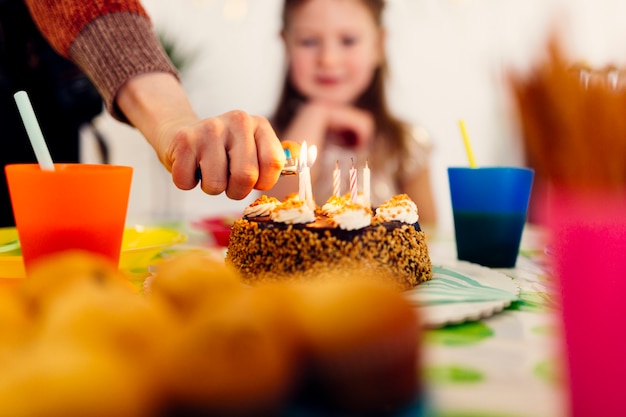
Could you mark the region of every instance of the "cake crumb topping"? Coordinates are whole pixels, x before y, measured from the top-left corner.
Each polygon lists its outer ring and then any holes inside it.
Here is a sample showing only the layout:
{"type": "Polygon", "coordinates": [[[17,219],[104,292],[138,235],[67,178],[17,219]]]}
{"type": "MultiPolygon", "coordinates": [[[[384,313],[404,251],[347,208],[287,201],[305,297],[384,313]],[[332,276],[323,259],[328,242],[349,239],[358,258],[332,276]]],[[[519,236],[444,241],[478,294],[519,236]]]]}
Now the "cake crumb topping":
{"type": "Polygon", "coordinates": [[[376,213],[376,217],[380,218],[383,221],[397,221],[412,224],[416,223],[419,219],[418,210],[416,205],[407,194],[401,194],[393,197],[388,201],[377,208],[376,213]]]}
{"type": "Polygon", "coordinates": [[[416,204],[405,194],[394,197],[379,207],[374,216],[371,208],[351,201],[348,196],[331,197],[322,208],[316,207],[314,211],[303,201],[296,197],[292,197],[276,204],[276,198],[258,199],[252,206],[263,206],[270,203],[274,204],[267,220],[246,217],[235,222],[232,228],[226,260],[240,271],[249,284],[264,281],[307,280],[314,279],[325,273],[342,271],[347,275],[360,276],[362,271],[372,272],[395,284],[402,289],[409,289],[432,278],[432,267],[424,234],[419,228],[416,204]]]}
{"type": "Polygon", "coordinates": [[[355,237],[342,237],[326,229],[322,233],[291,225],[285,228],[261,227],[260,223],[241,219],[235,222],[231,234],[231,242],[227,252],[226,261],[236,267],[242,274],[248,283],[297,280],[312,280],[324,273],[343,271],[350,276],[357,276],[364,268],[379,275],[404,290],[412,288],[422,282],[432,279],[432,267],[424,233],[409,225],[396,226],[389,230],[385,225],[372,226],[356,231],[341,231],[355,237]]]}

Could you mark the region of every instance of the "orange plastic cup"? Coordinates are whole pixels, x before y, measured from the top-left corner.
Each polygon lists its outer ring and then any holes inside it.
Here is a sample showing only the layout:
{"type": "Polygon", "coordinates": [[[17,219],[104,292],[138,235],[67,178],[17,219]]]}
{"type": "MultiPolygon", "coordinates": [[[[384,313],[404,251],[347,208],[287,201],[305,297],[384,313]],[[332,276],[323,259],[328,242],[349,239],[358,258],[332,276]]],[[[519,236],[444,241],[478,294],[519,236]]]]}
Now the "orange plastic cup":
{"type": "Polygon", "coordinates": [[[132,167],[100,164],[54,164],[55,171],[42,170],[38,164],[12,164],[5,167],[7,180],[25,267],[27,272],[33,261],[50,254],[73,249],[83,250],[103,255],[117,267],[118,266],[132,180],[132,167]]]}

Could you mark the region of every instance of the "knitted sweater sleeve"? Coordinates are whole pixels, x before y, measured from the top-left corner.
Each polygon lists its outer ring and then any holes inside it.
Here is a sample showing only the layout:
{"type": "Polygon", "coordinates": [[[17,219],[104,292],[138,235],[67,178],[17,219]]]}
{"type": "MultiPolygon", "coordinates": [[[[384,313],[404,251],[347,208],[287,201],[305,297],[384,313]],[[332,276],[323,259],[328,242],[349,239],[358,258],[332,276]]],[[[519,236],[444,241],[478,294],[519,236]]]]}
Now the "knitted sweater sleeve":
{"type": "Polygon", "coordinates": [[[180,77],[164,51],[153,29],[151,20],[139,0],[25,0],[35,22],[42,33],[57,52],[75,62],[90,78],[102,96],[108,111],[119,120],[127,121],[115,104],[116,95],[123,84],[134,76],[151,72],[167,72],[180,77]]]}

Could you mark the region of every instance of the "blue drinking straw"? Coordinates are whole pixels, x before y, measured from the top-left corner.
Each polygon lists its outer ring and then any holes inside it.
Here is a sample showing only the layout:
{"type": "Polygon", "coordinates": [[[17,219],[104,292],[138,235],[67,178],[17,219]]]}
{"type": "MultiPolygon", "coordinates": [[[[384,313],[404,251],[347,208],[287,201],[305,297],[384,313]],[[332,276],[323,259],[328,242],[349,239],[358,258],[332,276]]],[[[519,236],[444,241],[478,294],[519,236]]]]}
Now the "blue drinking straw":
{"type": "Polygon", "coordinates": [[[38,162],[42,170],[54,171],[54,165],[40,127],[37,120],[32,106],[26,91],[18,91],[14,96],[21,117],[38,162]]]}

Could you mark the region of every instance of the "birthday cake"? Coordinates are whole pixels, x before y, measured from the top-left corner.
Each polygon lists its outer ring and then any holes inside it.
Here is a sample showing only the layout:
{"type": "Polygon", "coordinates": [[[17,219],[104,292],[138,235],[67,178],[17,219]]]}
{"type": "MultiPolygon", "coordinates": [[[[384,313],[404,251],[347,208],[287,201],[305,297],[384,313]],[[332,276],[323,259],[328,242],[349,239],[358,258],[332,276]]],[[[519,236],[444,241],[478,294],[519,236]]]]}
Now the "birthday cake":
{"type": "Polygon", "coordinates": [[[232,228],[225,262],[237,268],[247,283],[293,280],[310,280],[327,275],[352,277],[364,272],[390,282],[401,289],[409,289],[432,278],[432,267],[424,234],[418,222],[418,210],[415,203],[405,194],[396,196],[374,210],[349,198],[333,196],[321,208],[296,196],[282,201],[266,196],[260,197],[244,210],[243,217],[235,222],[232,228]]]}

